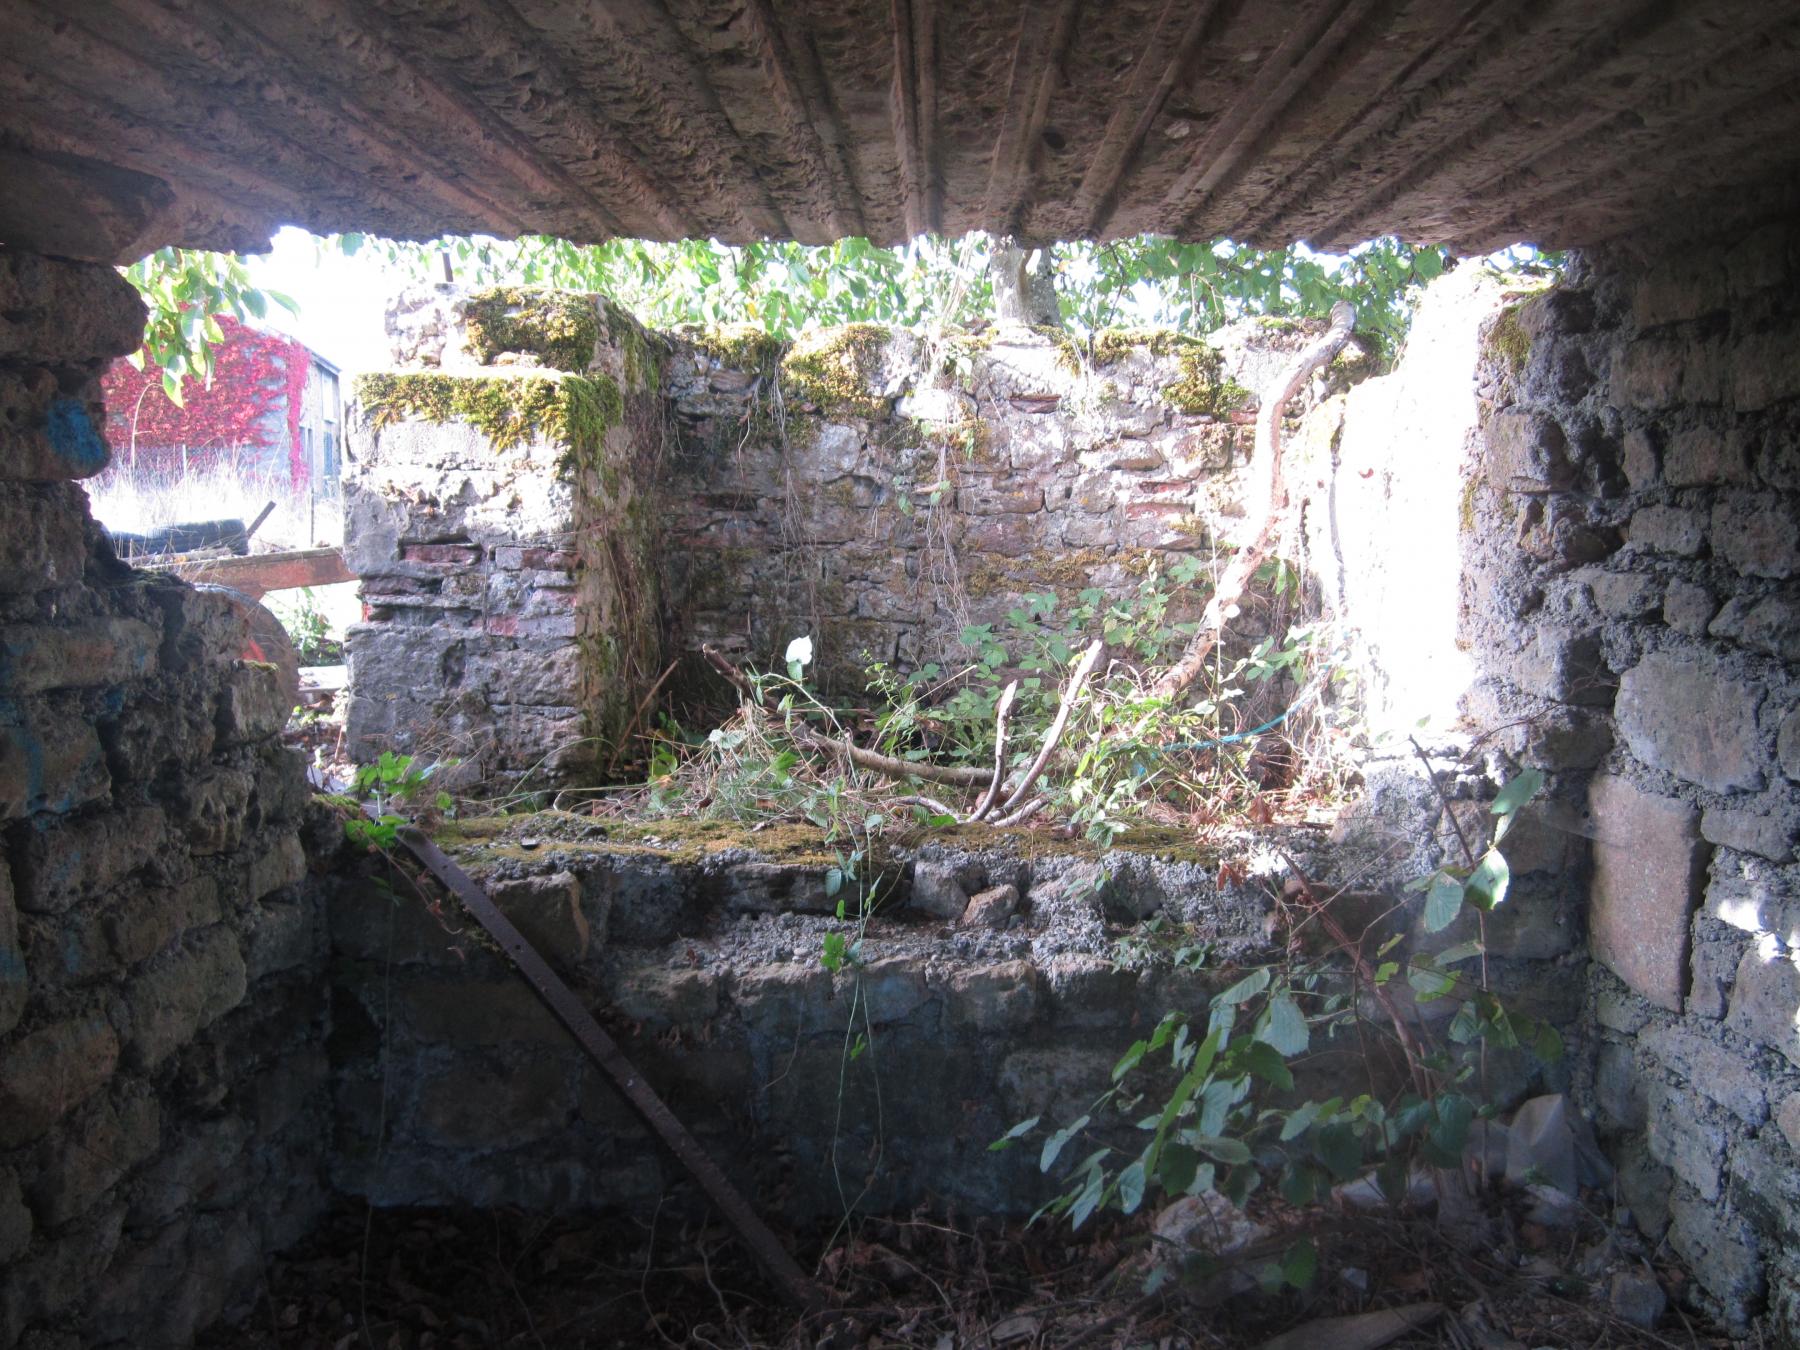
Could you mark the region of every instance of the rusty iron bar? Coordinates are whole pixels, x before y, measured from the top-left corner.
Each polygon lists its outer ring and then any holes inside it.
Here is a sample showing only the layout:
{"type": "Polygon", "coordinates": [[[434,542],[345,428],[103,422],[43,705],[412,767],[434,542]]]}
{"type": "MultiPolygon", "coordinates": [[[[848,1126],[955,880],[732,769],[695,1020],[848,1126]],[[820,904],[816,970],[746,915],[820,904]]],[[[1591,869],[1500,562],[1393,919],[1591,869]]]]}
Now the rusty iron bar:
{"type": "Polygon", "coordinates": [[[606,1073],[633,1108],[694,1179],[791,1302],[812,1312],[830,1306],[826,1293],[802,1271],[791,1255],[598,1023],[530,943],[503,914],[482,887],[414,826],[401,826],[397,839],[461,901],[471,915],[487,930],[549,1010],[563,1024],[590,1059],[606,1073]]]}

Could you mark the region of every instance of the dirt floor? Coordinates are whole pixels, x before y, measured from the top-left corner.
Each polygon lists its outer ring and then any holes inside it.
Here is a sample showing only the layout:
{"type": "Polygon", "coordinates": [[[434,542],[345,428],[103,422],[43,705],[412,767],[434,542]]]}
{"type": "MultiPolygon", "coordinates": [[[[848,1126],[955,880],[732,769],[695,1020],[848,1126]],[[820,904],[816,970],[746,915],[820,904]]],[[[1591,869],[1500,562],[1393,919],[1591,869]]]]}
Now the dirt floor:
{"type": "Polygon", "coordinates": [[[1709,1347],[1760,1343],[1733,1339],[1682,1307],[1683,1273],[1634,1237],[1611,1234],[1594,1218],[1553,1232],[1529,1221],[1519,1207],[1495,1202],[1485,1215],[1482,1245],[1459,1250],[1427,1219],[1390,1214],[1311,1213],[1282,1215],[1284,1245],[1304,1230],[1318,1246],[1317,1274],[1308,1289],[1261,1293],[1252,1276],[1268,1257],[1249,1257],[1229,1294],[1217,1268],[1144,1294],[1150,1247],[1147,1219],[1097,1221],[1077,1237],[1059,1225],[927,1217],[855,1219],[831,1233],[783,1234],[798,1255],[826,1252],[816,1269],[837,1302],[833,1310],[804,1316],[774,1299],[771,1286],[718,1223],[665,1209],[649,1215],[546,1219],[509,1211],[374,1211],[343,1204],[304,1246],[271,1264],[265,1291],[247,1320],[201,1340],[215,1350],[460,1350],[464,1347],[780,1347],[784,1350],[918,1347],[922,1350],[1074,1350],[1079,1347],[1371,1350],[1378,1346],[1505,1350],[1545,1347],[1709,1347]],[[1672,1298],[1652,1330],[1635,1326],[1612,1312],[1614,1276],[1653,1277],[1672,1298]],[[1385,1330],[1369,1314],[1398,1309],[1385,1330]],[[1358,1322],[1320,1322],[1362,1313],[1358,1322]]]}

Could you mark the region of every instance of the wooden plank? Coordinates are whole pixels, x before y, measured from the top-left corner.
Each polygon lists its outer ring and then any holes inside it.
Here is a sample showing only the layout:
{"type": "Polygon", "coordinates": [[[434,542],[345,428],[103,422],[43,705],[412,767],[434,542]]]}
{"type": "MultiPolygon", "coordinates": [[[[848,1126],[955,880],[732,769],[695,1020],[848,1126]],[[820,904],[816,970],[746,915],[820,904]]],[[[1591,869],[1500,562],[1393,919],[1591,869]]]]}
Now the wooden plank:
{"type": "Polygon", "coordinates": [[[353,581],[357,578],[348,568],[339,549],[327,547],[256,555],[228,557],[198,561],[172,561],[157,569],[173,571],[187,581],[229,586],[257,600],[270,591],[317,586],[353,581]]]}

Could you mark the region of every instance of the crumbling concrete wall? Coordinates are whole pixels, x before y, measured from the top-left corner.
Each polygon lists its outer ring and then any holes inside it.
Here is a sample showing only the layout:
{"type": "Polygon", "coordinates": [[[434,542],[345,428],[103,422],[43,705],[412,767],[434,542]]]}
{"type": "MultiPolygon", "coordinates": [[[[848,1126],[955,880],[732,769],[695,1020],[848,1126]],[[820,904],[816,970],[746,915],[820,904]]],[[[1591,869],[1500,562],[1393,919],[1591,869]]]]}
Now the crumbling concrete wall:
{"type": "Polygon", "coordinates": [[[1584,927],[1591,958],[1583,1067],[1593,1109],[1619,1160],[1621,1194],[1639,1223],[1688,1260],[1705,1292],[1736,1319],[1768,1304],[1789,1336],[1800,1327],[1800,1166],[1800,974],[1795,829],[1800,816],[1800,660],[1795,587],[1800,578],[1800,232],[1789,225],[1682,253],[1597,255],[1583,260],[1561,288],[1514,304],[1489,325],[1481,369],[1483,458],[1470,478],[1463,636],[1483,675],[1470,709],[1502,746],[1553,773],[1548,817],[1566,872],[1585,883],[1579,912],[1549,911],[1541,922],[1584,927]]]}
{"type": "Polygon", "coordinates": [[[181,1345],[256,1282],[264,1255],[298,1238],[320,1210],[325,1137],[323,923],[295,888],[307,871],[299,830],[308,791],[301,760],[275,740],[293,705],[293,686],[274,663],[243,658],[253,637],[244,600],[129,569],[114,560],[74,479],[100,471],[108,460],[96,376],[140,341],[144,308],[115,270],[0,250],[0,907],[0,1344],[181,1345]]]}
{"type": "Polygon", "coordinates": [[[347,562],[361,579],[366,621],[348,633],[350,754],[363,762],[390,748],[434,763],[456,758],[464,785],[528,791],[599,779],[659,667],[662,627],[655,499],[661,448],[660,343],[600,297],[499,290],[459,296],[445,288],[404,296],[391,320],[403,369],[357,377],[345,485],[347,562]]]}

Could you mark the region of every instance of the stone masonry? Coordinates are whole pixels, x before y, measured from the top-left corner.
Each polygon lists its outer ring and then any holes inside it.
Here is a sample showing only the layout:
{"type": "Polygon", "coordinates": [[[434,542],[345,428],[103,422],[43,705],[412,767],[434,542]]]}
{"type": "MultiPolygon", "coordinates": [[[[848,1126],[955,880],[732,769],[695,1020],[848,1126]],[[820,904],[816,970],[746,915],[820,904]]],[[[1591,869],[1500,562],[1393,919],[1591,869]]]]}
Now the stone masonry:
{"type": "MultiPolygon", "coordinates": [[[[1090,348],[1020,327],[949,336],[934,346],[905,331],[860,324],[780,344],[751,329],[649,334],[604,300],[521,290],[455,294],[446,288],[404,297],[390,316],[397,370],[358,380],[346,501],[348,550],[369,614],[349,638],[351,754],[366,761],[386,747],[463,763],[465,781],[523,790],[596,782],[630,755],[635,707],[665,663],[685,656],[672,688],[718,703],[723,688],[691,655],[705,641],[756,669],[779,669],[789,640],[814,638],[814,677],[831,695],[859,697],[874,662],[906,670],[969,659],[963,627],[986,624],[1001,632],[1024,594],[1053,593],[1064,607],[1088,587],[1129,595],[1148,571],[1192,554],[1210,562],[1241,534],[1254,394],[1311,330],[1307,325],[1246,323],[1203,342],[1166,333],[1111,333],[1090,348]]],[[[1369,369],[1355,347],[1291,406],[1294,416],[1369,369]]]]}
{"type": "Polygon", "coordinates": [[[1800,231],[1784,226],[1679,252],[1587,256],[1558,290],[1515,302],[1490,325],[1481,372],[1484,472],[1471,478],[1464,635],[1484,676],[1470,706],[1512,752],[1549,772],[1565,839],[1593,839],[1584,905],[1561,921],[1586,928],[1591,963],[1582,1060],[1590,1107],[1620,1165],[1620,1192],[1640,1225],[1684,1257],[1713,1304],[1738,1321],[1765,1309],[1781,1335],[1800,1333],[1800,1157],[1800,874],[1794,865],[1800,794],[1800,648],[1795,641],[1800,575],[1800,231]]]}
{"type": "Polygon", "coordinates": [[[111,267],[67,263],[0,249],[0,841],[0,1345],[181,1345],[247,1293],[269,1254],[306,1232],[324,1199],[323,931],[318,907],[298,897],[307,867],[298,827],[309,796],[302,763],[275,740],[294,703],[289,675],[250,639],[255,611],[242,598],[131,570],[115,562],[73,479],[99,471],[107,457],[95,378],[110,360],[137,347],[145,315],[135,293],[111,267]]]}

